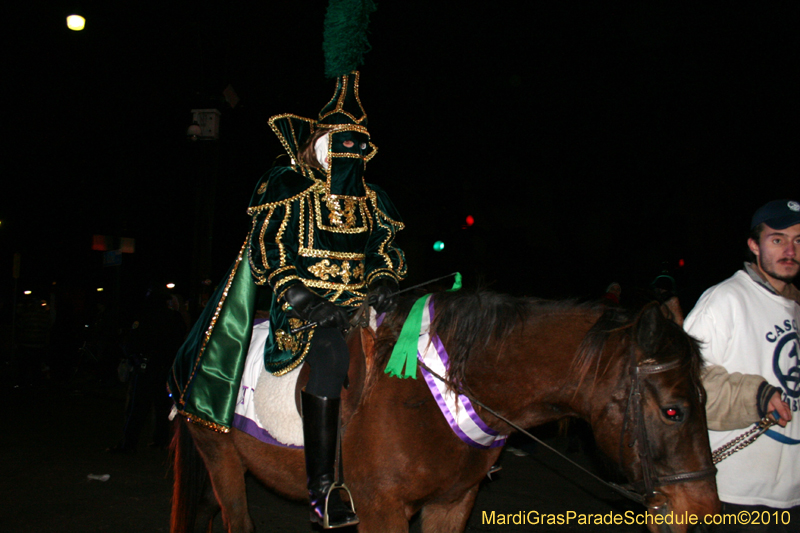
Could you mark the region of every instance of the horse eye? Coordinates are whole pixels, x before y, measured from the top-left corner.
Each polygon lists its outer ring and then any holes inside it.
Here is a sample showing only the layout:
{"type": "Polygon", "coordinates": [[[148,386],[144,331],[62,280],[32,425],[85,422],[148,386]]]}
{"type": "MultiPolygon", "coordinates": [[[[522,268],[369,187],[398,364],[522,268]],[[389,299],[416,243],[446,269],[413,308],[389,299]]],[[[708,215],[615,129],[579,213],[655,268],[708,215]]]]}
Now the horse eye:
{"type": "Polygon", "coordinates": [[[672,421],[680,422],[684,419],[684,414],[682,410],[676,407],[668,407],[663,409],[662,410],[665,417],[672,421]]]}

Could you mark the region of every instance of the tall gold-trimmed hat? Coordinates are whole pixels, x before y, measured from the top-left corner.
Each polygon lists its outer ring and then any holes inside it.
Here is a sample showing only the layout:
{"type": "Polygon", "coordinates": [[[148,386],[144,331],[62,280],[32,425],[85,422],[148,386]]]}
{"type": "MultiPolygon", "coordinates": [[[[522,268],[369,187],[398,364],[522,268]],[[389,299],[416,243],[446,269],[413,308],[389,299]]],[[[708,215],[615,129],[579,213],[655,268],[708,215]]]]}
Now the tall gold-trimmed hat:
{"type": "Polygon", "coordinates": [[[320,112],[318,122],[322,126],[353,125],[363,127],[366,134],[367,115],[359,98],[359,71],[354,71],[337,77],[336,86],[333,96],[320,112]]]}
{"type": "MultiPolygon", "coordinates": [[[[325,18],[323,49],[325,57],[325,76],[336,80],[336,87],[332,97],[319,113],[317,120],[310,119],[291,114],[276,115],[269,119],[269,124],[291,157],[296,160],[299,149],[313,132],[320,127],[333,131],[352,130],[367,134],[367,116],[359,96],[359,74],[357,69],[364,61],[364,55],[371,49],[368,40],[369,15],[377,9],[373,0],[330,0],[325,18]]],[[[368,159],[374,156],[374,148],[368,159]]]]}

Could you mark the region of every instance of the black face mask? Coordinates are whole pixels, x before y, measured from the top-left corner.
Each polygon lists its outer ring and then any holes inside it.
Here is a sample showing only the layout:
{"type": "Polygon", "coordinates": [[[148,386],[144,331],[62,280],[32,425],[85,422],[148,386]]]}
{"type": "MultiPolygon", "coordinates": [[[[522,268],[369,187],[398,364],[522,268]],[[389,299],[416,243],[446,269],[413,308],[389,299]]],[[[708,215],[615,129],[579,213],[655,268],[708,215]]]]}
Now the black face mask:
{"type": "Polygon", "coordinates": [[[331,194],[353,196],[364,196],[365,192],[363,177],[368,152],[371,148],[368,135],[360,132],[347,130],[330,133],[329,152],[328,186],[331,194]]]}

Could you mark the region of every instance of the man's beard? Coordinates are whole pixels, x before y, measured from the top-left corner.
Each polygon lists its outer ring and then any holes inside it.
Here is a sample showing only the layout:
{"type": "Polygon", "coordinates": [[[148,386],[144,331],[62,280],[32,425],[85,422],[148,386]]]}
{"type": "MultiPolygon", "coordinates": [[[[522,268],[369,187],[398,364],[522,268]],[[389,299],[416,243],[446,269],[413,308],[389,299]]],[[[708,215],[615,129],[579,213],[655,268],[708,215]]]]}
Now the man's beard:
{"type": "MultiPolygon", "coordinates": [[[[797,275],[797,271],[792,275],[781,275],[776,272],[770,270],[765,267],[759,260],[759,267],[767,274],[773,278],[786,283],[791,283],[797,275]]],[[[794,264],[800,266],[800,264],[795,260],[787,260],[794,264]]],[[[780,261],[776,262],[779,263],[780,261]]]]}

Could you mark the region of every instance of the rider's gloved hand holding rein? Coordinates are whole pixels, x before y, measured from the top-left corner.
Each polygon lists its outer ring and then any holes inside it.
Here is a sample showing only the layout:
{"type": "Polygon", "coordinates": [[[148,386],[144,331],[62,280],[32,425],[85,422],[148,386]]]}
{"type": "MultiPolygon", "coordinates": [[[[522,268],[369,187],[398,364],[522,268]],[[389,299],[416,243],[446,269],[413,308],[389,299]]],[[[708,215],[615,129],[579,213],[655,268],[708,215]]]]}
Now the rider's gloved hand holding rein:
{"type": "Polygon", "coordinates": [[[328,327],[346,331],[350,326],[348,315],[344,308],[338,306],[314,293],[302,284],[297,284],[287,289],[283,296],[284,300],[292,307],[291,314],[297,315],[296,317],[311,323],[316,323],[321,327],[328,327]]]}
{"type": "Polygon", "coordinates": [[[398,290],[398,284],[393,278],[383,277],[372,282],[369,287],[368,301],[369,305],[373,307],[378,314],[391,311],[397,306],[397,299],[396,294],[398,290]]]}

